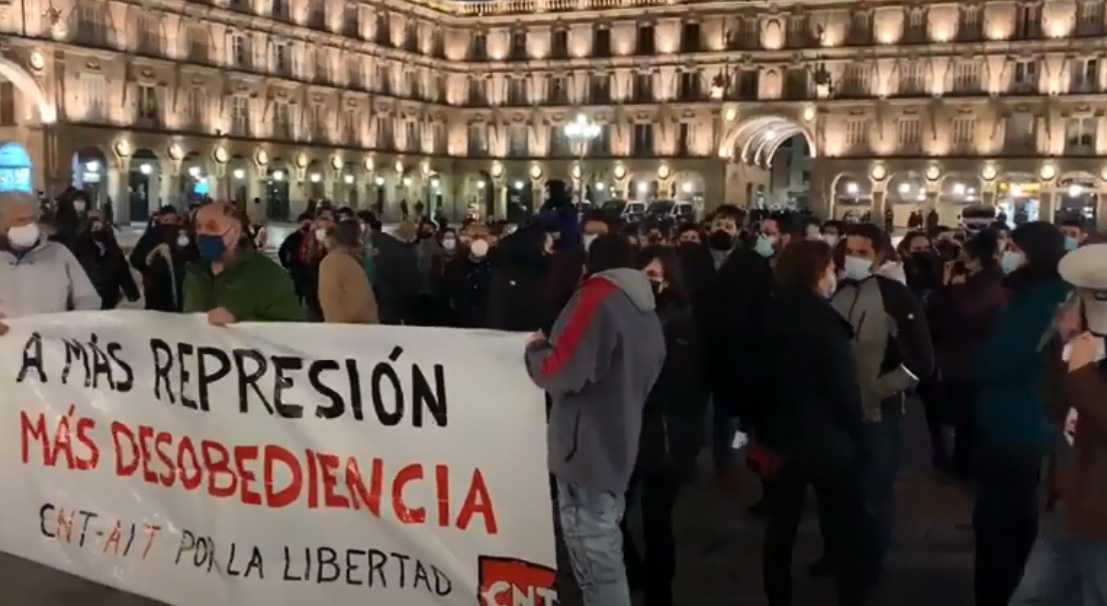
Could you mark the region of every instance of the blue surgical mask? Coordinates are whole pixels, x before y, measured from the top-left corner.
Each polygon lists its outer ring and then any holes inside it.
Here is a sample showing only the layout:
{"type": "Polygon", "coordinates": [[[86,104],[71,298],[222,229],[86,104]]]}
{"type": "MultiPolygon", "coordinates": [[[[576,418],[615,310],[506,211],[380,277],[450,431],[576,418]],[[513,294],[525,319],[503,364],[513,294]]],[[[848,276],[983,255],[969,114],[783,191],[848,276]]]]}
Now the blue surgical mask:
{"type": "Polygon", "coordinates": [[[1064,246],[1066,251],[1072,251],[1076,250],[1079,246],[1079,242],[1074,238],[1070,237],[1066,237],[1064,242],[1064,246]]]}
{"type": "Polygon", "coordinates": [[[871,274],[873,262],[871,260],[854,256],[846,256],[844,260],[844,276],[848,279],[859,281],[868,278],[871,274]]]}
{"type": "Polygon", "coordinates": [[[200,259],[208,264],[220,261],[226,253],[226,246],[222,235],[201,234],[196,237],[196,243],[200,259]]]}
{"type": "Polygon", "coordinates": [[[758,236],[753,250],[763,257],[768,258],[773,256],[775,252],[774,248],[775,238],[764,234],[758,236]]]}
{"type": "Polygon", "coordinates": [[[1005,274],[1009,274],[1016,270],[1022,264],[1023,258],[1022,254],[1014,251],[1005,251],[1000,260],[1000,266],[1005,274]]]}

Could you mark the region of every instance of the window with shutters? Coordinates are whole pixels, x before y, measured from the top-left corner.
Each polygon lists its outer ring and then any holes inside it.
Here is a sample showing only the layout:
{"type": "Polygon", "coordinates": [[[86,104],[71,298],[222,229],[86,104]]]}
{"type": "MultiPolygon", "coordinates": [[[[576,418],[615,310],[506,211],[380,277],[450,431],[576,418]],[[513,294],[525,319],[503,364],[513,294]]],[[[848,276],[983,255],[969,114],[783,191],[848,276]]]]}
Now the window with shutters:
{"type": "Polygon", "coordinates": [[[849,118],[846,123],[846,145],[853,151],[862,151],[868,148],[869,139],[872,123],[871,119],[867,118],[849,118]]]}
{"type": "Polygon", "coordinates": [[[201,87],[191,87],[188,91],[186,106],[186,116],[188,124],[193,128],[198,129],[203,129],[206,125],[207,101],[207,91],[201,87]]]}
{"type": "Polygon", "coordinates": [[[975,116],[957,116],[953,121],[951,138],[954,145],[963,149],[964,146],[972,145],[976,139],[977,121],[975,116]]]}
{"type": "Polygon", "coordinates": [[[897,122],[897,144],[901,152],[914,153],[920,151],[921,147],[921,120],[917,117],[902,117],[897,122]]]}
{"type": "Polygon", "coordinates": [[[250,102],[249,98],[245,96],[236,96],[232,98],[231,111],[231,127],[233,135],[245,137],[251,136],[251,130],[249,104],[250,102]]]}

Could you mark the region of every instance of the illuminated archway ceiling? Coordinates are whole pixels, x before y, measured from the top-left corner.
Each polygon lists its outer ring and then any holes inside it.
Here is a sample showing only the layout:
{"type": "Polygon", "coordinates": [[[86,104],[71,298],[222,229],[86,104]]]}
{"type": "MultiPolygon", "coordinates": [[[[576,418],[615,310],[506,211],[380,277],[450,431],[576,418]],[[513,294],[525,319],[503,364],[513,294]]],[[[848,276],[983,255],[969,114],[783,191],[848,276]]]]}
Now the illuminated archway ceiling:
{"type": "Polygon", "coordinates": [[[739,158],[744,162],[771,168],[772,159],[775,153],[784,142],[797,135],[804,137],[813,158],[815,154],[815,146],[806,130],[794,121],[782,116],[763,116],[750,119],[739,126],[735,138],[735,146],[739,151],[739,158]]]}

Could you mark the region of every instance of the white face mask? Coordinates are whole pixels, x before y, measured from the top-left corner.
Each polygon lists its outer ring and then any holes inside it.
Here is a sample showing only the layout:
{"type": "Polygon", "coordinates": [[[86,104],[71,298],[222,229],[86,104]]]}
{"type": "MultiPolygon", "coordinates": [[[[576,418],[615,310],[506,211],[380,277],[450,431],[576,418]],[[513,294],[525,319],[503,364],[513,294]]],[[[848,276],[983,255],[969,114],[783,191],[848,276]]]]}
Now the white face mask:
{"type": "Polygon", "coordinates": [[[477,258],[482,258],[486,256],[489,250],[489,246],[487,242],[483,240],[474,240],[470,246],[470,253],[477,258]]]}
{"type": "Polygon", "coordinates": [[[835,247],[839,240],[839,236],[835,234],[824,234],[822,237],[825,242],[832,247],[835,247]]]}
{"type": "Polygon", "coordinates": [[[327,231],[323,228],[317,228],[314,232],[315,239],[321,242],[326,238],[327,231]]]}
{"type": "Polygon", "coordinates": [[[37,223],[32,223],[17,227],[13,227],[8,230],[8,240],[13,247],[23,249],[28,249],[34,246],[38,241],[40,237],[40,229],[37,223]]]}
{"type": "Polygon", "coordinates": [[[442,245],[445,250],[450,251],[455,250],[456,246],[456,240],[452,238],[442,239],[442,245]]]}
{"type": "Polygon", "coordinates": [[[844,272],[846,277],[850,279],[859,281],[865,279],[871,275],[872,267],[872,261],[864,258],[852,256],[846,256],[844,262],[844,272]]]}
{"type": "Polygon", "coordinates": [[[587,251],[598,236],[594,234],[585,234],[582,239],[585,250],[587,251]]]}
{"type": "Polygon", "coordinates": [[[189,245],[190,241],[189,237],[185,234],[180,234],[177,239],[177,243],[178,247],[185,247],[189,245]]]}
{"type": "Polygon", "coordinates": [[[75,210],[79,213],[85,212],[86,208],[86,203],[82,202],[74,202],[73,206],[75,210]]]}

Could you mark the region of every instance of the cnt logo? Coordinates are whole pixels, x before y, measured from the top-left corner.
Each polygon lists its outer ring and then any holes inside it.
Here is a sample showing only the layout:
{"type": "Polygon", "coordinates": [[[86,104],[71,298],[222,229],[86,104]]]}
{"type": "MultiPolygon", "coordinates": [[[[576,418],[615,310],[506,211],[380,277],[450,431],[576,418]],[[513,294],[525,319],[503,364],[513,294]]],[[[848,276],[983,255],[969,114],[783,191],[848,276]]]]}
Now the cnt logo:
{"type": "Polygon", "coordinates": [[[555,587],[556,575],[555,569],[512,558],[481,556],[478,561],[478,575],[479,587],[478,602],[480,606],[555,606],[559,603],[555,587]]]}

